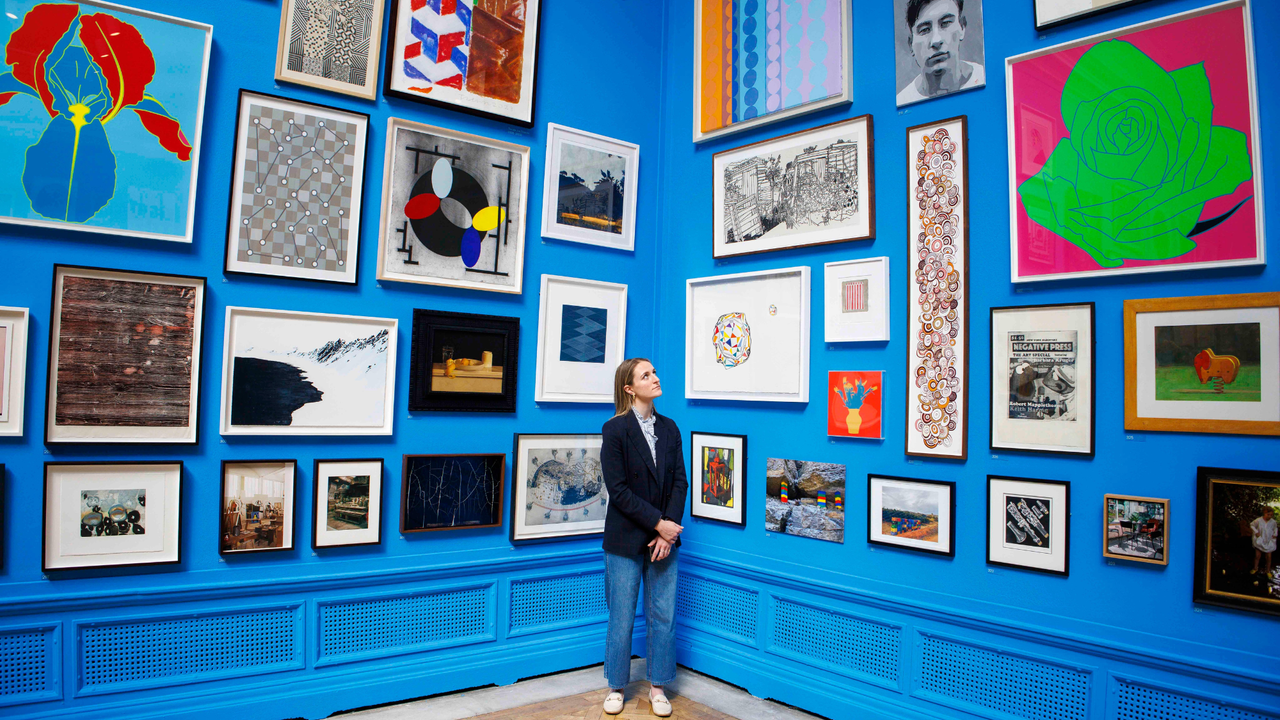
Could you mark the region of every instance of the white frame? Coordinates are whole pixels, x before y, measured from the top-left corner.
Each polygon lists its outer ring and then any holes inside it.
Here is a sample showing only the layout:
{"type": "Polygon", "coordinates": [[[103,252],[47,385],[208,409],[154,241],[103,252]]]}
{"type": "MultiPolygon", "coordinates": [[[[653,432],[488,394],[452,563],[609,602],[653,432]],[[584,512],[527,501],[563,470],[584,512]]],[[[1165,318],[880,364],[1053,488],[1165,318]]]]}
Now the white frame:
{"type": "Polygon", "coordinates": [[[685,398],[692,399],[799,402],[807,403],[809,399],[810,331],[810,305],[811,301],[810,268],[806,266],[793,267],[688,279],[686,283],[685,376],[685,398]],[[796,300],[800,309],[799,338],[796,349],[799,354],[798,361],[799,367],[798,388],[797,392],[752,391],[736,392],[714,390],[710,391],[696,390],[695,383],[694,345],[702,335],[695,331],[695,292],[698,287],[766,278],[775,276],[796,276],[799,282],[799,296],[796,300]]]}
{"type": "Polygon", "coordinates": [[[1266,264],[1265,219],[1264,214],[1263,161],[1262,137],[1258,114],[1258,99],[1251,6],[1249,0],[1228,0],[1224,2],[1108,31],[1009,57],[1005,60],[1007,135],[1009,166],[1009,210],[1011,259],[1010,276],[1012,283],[1023,283],[1120,275],[1181,271],[1266,264]],[[1253,200],[1256,220],[1256,257],[1249,259],[1108,269],[1047,275],[1020,276],[1018,261],[1018,204],[1020,199],[1017,190],[1017,154],[1012,71],[1015,63],[1159,26],[1180,22],[1236,7],[1243,8],[1243,29],[1248,72],[1253,179],[1256,189],[1253,200]]]}
{"type": "Polygon", "coordinates": [[[522,293],[529,183],[530,147],[393,117],[389,117],[384,141],[385,147],[376,274],[376,280],[384,280],[517,294],[522,293]],[[511,286],[502,286],[476,282],[402,273],[387,270],[385,261],[388,253],[397,251],[389,238],[394,231],[389,218],[393,209],[388,204],[392,195],[391,185],[396,144],[395,135],[399,127],[417,132],[440,135],[521,155],[520,186],[521,190],[518,202],[510,203],[510,210],[519,210],[514,224],[515,248],[513,267],[509,275],[515,283],[511,286]]]}
{"type": "Polygon", "coordinates": [[[0,306],[0,326],[7,328],[5,350],[0,360],[4,370],[3,381],[5,385],[0,403],[0,437],[16,437],[24,434],[26,362],[28,346],[29,310],[25,308],[0,306]]]}
{"type": "Polygon", "coordinates": [[[1066,481],[1048,481],[1025,478],[987,475],[987,564],[1037,571],[1067,576],[1069,572],[1070,530],[1070,483],[1066,481]],[[1035,549],[1018,550],[1003,547],[1006,517],[1006,508],[1003,498],[1005,493],[1026,496],[1048,497],[1057,507],[1050,506],[1051,516],[1049,522],[1050,547],[1045,553],[1035,549]]]}
{"type": "Polygon", "coordinates": [[[225,312],[220,414],[220,434],[259,436],[281,435],[302,436],[354,436],[391,435],[393,430],[398,326],[398,319],[232,306],[227,306],[225,312]],[[382,426],[377,427],[323,426],[232,426],[231,421],[231,386],[234,355],[235,323],[237,318],[247,316],[271,318],[279,321],[298,320],[322,321],[327,320],[364,324],[374,331],[381,329],[388,331],[387,365],[382,426]]]}
{"type": "Polygon", "coordinates": [[[690,453],[692,473],[688,480],[691,494],[689,508],[690,517],[703,518],[744,526],[746,521],[745,508],[747,499],[745,493],[747,462],[746,448],[748,436],[693,431],[690,438],[690,453]],[[735,502],[734,508],[707,504],[701,500],[701,461],[703,448],[713,443],[732,450],[735,455],[735,466],[731,474],[732,496],[735,502]]]}
{"type": "Polygon", "coordinates": [[[535,388],[535,402],[613,403],[613,377],[616,368],[624,359],[628,285],[544,274],[541,278],[535,388]],[[547,368],[557,366],[561,363],[557,356],[549,356],[547,351],[557,352],[560,345],[558,318],[548,318],[548,311],[555,307],[562,307],[564,302],[548,299],[560,284],[567,287],[577,286],[579,292],[616,293],[613,305],[605,309],[616,314],[619,320],[616,336],[606,348],[606,356],[603,363],[575,363],[572,373],[580,378],[587,374],[581,365],[599,365],[583,382],[590,388],[575,392],[548,390],[547,368]]]}
{"type": "Polygon", "coordinates": [[[379,0],[372,1],[373,13],[371,19],[369,51],[365,82],[364,87],[286,69],[288,40],[293,8],[299,0],[283,0],[281,4],[281,18],[276,55],[275,76],[276,80],[334,92],[370,100],[376,99],[383,68],[381,64],[382,36],[385,3],[379,0]]]}
{"type": "Polygon", "coordinates": [[[890,341],[891,318],[889,256],[824,263],[824,302],[825,342],[857,342],[890,341]],[[856,318],[845,318],[842,309],[841,287],[845,280],[868,279],[868,298],[878,304],[879,311],[874,307],[868,309],[868,318],[860,322],[850,322],[856,318]]]}
{"type": "MultiPolygon", "coordinates": [[[[564,526],[556,523],[539,527],[549,528],[542,531],[529,531],[520,516],[527,502],[528,494],[528,464],[523,460],[527,450],[573,449],[588,448],[602,452],[603,439],[601,434],[524,434],[516,433],[513,454],[511,509],[512,515],[509,538],[513,545],[533,541],[547,541],[603,534],[605,522],[604,518],[587,522],[579,521],[571,524],[580,526],[575,530],[567,532],[554,530],[564,526]]],[[[606,486],[601,492],[607,500],[608,491],[606,486]]]]}
{"type": "Polygon", "coordinates": [[[1084,10],[1079,10],[1056,16],[1050,19],[1041,20],[1041,3],[1051,3],[1056,0],[1031,0],[1033,7],[1033,13],[1035,20],[1035,30],[1040,31],[1050,29],[1077,20],[1083,19],[1141,3],[1147,0],[1111,0],[1111,4],[1100,7],[1091,7],[1084,10]]]}
{"type": "Polygon", "coordinates": [[[333,547],[374,545],[381,544],[382,512],[384,508],[384,464],[381,459],[357,460],[333,460],[317,459],[315,465],[315,476],[313,486],[317,489],[313,503],[313,549],[333,547]],[[325,485],[329,475],[355,475],[368,474],[370,478],[367,528],[363,529],[332,531],[327,529],[328,491],[325,485]]]}
{"type": "Polygon", "coordinates": [[[629,251],[634,251],[637,196],[639,191],[638,179],[639,145],[554,123],[548,123],[543,190],[542,224],[541,235],[545,237],[629,251]],[[560,224],[555,221],[558,205],[558,178],[560,150],[565,143],[623,157],[626,161],[625,177],[628,185],[624,191],[623,232],[618,234],[593,229],[560,224]]]}

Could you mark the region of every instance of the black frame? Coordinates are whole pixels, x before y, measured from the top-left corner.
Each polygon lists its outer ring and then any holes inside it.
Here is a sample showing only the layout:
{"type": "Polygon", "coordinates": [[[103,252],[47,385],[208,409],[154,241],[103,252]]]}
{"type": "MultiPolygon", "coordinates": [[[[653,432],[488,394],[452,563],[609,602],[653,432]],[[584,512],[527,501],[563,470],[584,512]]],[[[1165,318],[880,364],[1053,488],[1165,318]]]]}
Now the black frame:
{"type": "MultiPolygon", "coordinates": [[[[230,242],[232,210],[235,206],[239,176],[237,170],[240,166],[240,146],[234,145],[232,151],[226,234],[223,239],[224,249],[223,275],[239,275],[253,277],[267,277],[355,286],[358,282],[359,256],[358,252],[363,231],[365,188],[367,181],[368,153],[370,137],[370,115],[359,111],[300,100],[293,98],[241,88],[237,96],[237,111],[232,142],[237,144],[241,118],[240,112],[245,94],[251,94],[266,98],[354,115],[364,116],[365,124],[365,140],[361,184],[358,188],[361,200],[359,217],[355,219],[355,241],[352,253],[351,282],[308,277],[298,278],[266,272],[249,272],[229,269],[231,250],[230,242]]],[[[264,265],[267,269],[273,266],[264,265]]]]}
{"type": "MultiPolygon", "coordinates": [[[[382,458],[356,458],[322,459],[318,458],[314,460],[313,471],[313,498],[312,549],[318,551],[344,547],[358,547],[378,545],[382,543],[386,499],[385,492],[385,464],[382,458]],[[346,543],[335,545],[317,546],[318,526],[325,519],[315,514],[321,490],[321,479],[320,468],[322,463],[354,463],[356,462],[377,463],[379,468],[377,481],[380,492],[379,502],[377,509],[379,522],[377,539],[373,541],[357,543],[346,543]]],[[[372,513],[372,504],[369,509],[372,513]]]]}
{"type": "Polygon", "coordinates": [[[748,435],[691,431],[689,449],[690,460],[689,489],[690,494],[688,506],[690,517],[709,520],[724,524],[745,527],[746,521],[748,470],[748,435]],[[741,492],[739,497],[734,499],[739,501],[737,509],[742,519],[736,522],[721,519],[708,516],[695,514],[694,509],[696,505],[694,501],[699,491],[701,476],[699,465],[701,460],[694,456],[695,439],[697,435],[712,437],[723,437],[739,439],[742,445],[742,457],[739,466],[741,470],[741,492]]]}
{"type": "MultiPolygon", "coordinates": [[[[1197,488],[1195,554],[1195,567],[1192,580],[1193,586],[1192,598],[1194,603],[1216,606],[1280,616],[1280,602],[1231,595],[1224,592],[1210,592],[1207,586],[1210,568],[1207,559],[1210,548],[1209,526],[1211,521],[1210,494],[1212,483],[1216,480],[1242,480],[1280,488],[1280,472],[1255,470],[1232,469],[1202,466],[1197,468],[1197,488]]],[[[1272,553],[1272,568],[1274,573],[1278,565],[1276,561],[1280,558],[1280,547],[1277,551],[1272,553]]]]}
{"type": "Polygon", "coordinates": [[[414,309],[412,322],[408,406],[411,411],[516,412],[520,322],[518,317],[496,316],[421,309],[414,309]],[[456,332],[480,332],[503,336],[504,360],[501,393],[469,393],[432,391],[431,386],[432,362],[435,346],[435,332],[445,330],[456,332]]]}
{"type": "Polygon", "coordinates": [[[598,437],[603,438],[602,433],[518,433],[513,433],[513,449],[512,456],[510,506],[509,541],[513,545],[533,544],[551,542],[559,542],[603,537],[604,532],[603,528],[597,532],[548,537],[518,539],[515,537],[518,494],[515,487],[519,474],[518,467],[520,463],[519,449],[521,438],[580,436],[598,437]]]}
{"type": "Polygon", "coordinates": [[[505,453],[444,453],[442,454],[403,454],[402,466],[399,524],[401,534],[448,531],[460,531],[488,528],[501,527],[503,521],[501,508],[505,500],[506,473],[507,465],[505,453]],[[496,522],[490,524],[447,527],[437,527],[406,529],[406,513],[408,508],[409,476],[409,464],[411,459],[420,458],[458,458],[456,457],[501,459],[501,472],[497,484],[497,503],[496,522]]]}
{"type": "Polygon", "coordinates": [[[1092,10],[1076,15],[1058,20],[1045,23],[1040,23],[1036,6],[1036,0],[1029,0],[1033,13],[1035,31],[1041,31],[1059,27],[1063,25],[1099,15],[1138,5],[1148,0],[1128,0],[1109,6],[1092,10]]]}
{"type": "Polygon", "coordinates": [[[956,483],[952,481],[941,481],[868,473],[867,478],[867,508],[866,523],[867,542],[873,545],[934,555],[949,557],[955,557],[956,517],[956,483]],[[949,530],[948,551],[932,550],[873,539],[871,513],[872,487],[872,478],[922,484],[944,486],[948,487],[949,503],[949,530]]]}
{"type": "Polygon", "coordinates": [[[297,461],[293,459],[261,459],[227,460],[223,459],[221,463],[220,491],[217,506],[217,541],[219,554],[224,556],[233,555],[245,555],[258,553],[281,552],[293,550],[296,546],[297,522],[297,461]],[[226,497],[226,472],[228,465],[265,464],[271,463],[287,463],[292,465],[291,491],[293,495],[293,508],[292,531],[288,537],[289,547],[239,550],[224,550],[222,543],[222,522],[223,504],[226,497]]]}
{"type": "Polygon", "coordinates": [[[1013,476],[988,474],[987,479],[986,508],[986,564],[1065,577],[1069,576],[1070,554],[1071,506],[1070,481],[1060,480],[1048,480],[1013,476]],[[991,551],[992,543],[990,514],[991,510],[992,480],[1005,480],[1063,486],[1065,494],[1066,516],[1063,550],[1063,570],[1059,571],[991,560],[991,551]]]}

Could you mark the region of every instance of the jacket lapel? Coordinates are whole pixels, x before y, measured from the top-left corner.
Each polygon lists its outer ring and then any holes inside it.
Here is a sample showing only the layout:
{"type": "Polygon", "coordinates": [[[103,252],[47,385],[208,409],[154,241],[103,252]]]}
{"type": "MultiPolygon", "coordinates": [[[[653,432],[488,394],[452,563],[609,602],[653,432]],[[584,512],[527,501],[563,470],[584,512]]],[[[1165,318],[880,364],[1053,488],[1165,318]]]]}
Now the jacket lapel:
{"type": "Polygon", "coordinates": [[[644,463],[650,472],[653,479],[658,479],[658,470],[655,465],[653,457],[638,420],[633,411],[628,411],[629,416],[628,433],[632,443],[642,458],[644,463]]]}
{"type": "Polygon", "coordinates": [[[658,436],[655,453],[657,457],[656,477],[659,493],[665,492],[665,464],[666,452],[668,445],[670,433],[666,431],[662,416],[657,415],[655,410],[655,432],[658,436]]]}

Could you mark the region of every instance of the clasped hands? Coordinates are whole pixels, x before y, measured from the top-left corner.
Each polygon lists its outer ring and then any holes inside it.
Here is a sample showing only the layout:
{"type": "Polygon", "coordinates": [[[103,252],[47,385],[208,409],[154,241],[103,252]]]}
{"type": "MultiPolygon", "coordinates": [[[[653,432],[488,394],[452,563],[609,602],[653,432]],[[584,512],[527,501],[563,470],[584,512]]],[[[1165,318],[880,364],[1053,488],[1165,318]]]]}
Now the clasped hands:
{"type": "Polygon", "coordinates": [[[655,527],[659,535],[647,544],[651,549],[651,562],[656,562],[664,559],[669,555],[673,545],[683,530],[682,526],[670,520],[662,519],[655,527]]]}

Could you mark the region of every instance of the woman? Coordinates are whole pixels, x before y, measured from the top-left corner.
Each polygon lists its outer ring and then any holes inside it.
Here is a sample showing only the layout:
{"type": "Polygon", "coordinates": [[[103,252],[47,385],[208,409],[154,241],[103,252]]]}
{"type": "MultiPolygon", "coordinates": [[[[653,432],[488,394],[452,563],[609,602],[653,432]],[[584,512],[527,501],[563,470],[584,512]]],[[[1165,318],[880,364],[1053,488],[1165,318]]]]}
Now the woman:
{"type": "Polygon", "coordinates": [[[642,576],[645,588],[645,613],[647,624],[647,675],[653,712],[660,717],[670,717],[672,708],[662,689],[675,676],[674,621],[678,547],[687,486],[680,432],[673,420],[657,414],[652,402],[663,393],[652,363],[639,357],[622,362],[615,374],[615,416],[603,425],[602,467],[609,498],[604,535],[606,600],[609,612],[604,671],[611,690],[604,703],[605,713],[618,715],[624,707],[623,691],[630,678],[630,660],[635,612],[642,576]]]}

